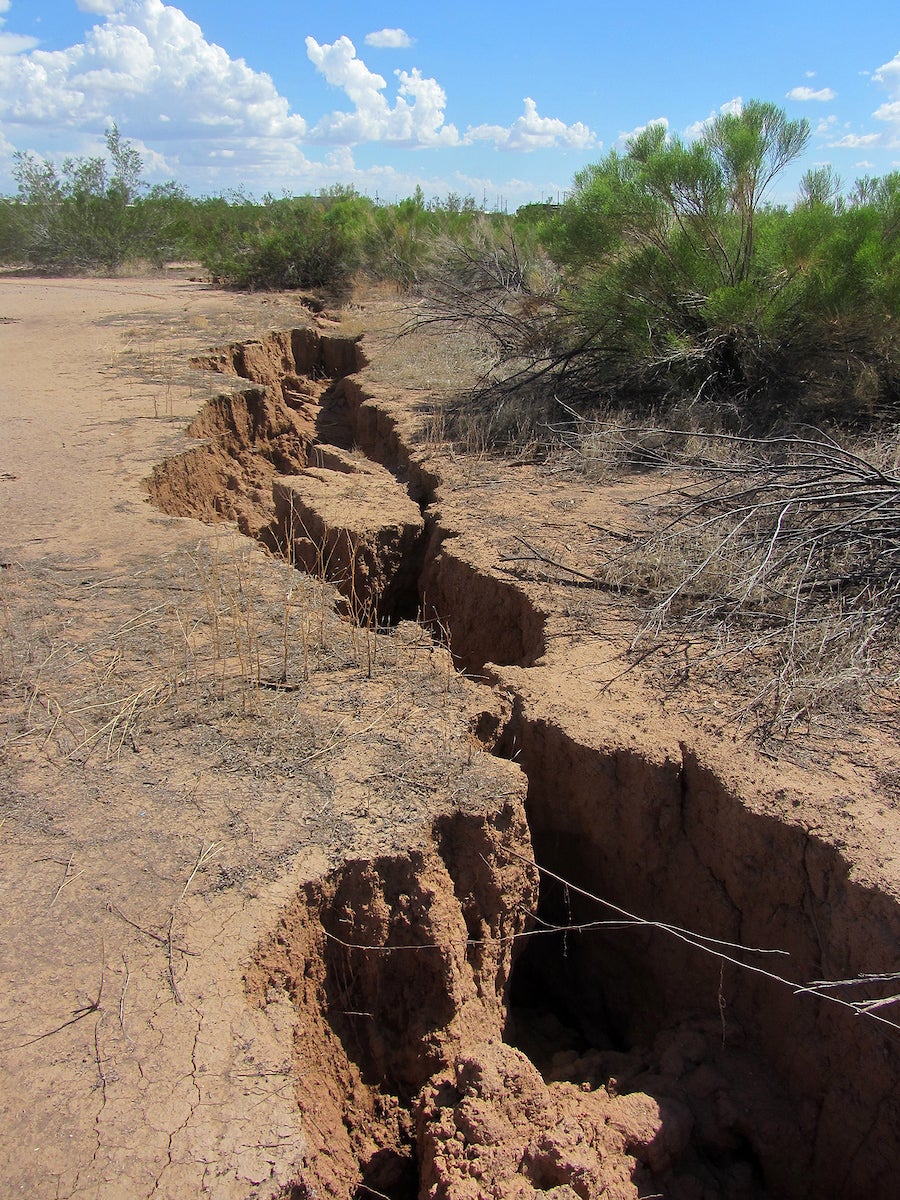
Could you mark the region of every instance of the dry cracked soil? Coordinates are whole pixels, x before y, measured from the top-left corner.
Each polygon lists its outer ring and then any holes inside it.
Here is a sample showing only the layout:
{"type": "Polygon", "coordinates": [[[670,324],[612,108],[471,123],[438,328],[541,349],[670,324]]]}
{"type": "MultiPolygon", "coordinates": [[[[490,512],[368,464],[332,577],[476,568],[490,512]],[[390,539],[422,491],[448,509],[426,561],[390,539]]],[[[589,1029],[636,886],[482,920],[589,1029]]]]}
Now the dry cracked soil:
{"type": "Polygon", "coordinates": [[[900,1028],[892,998],[900,965],[900,752],[892,735],[862,724],[777,760],[759,753],[734,718],[734,697],[665,683],[626,658],[636,617],[621,598],[587,585],[600,530],[615,537],[653,509],[652,488],[636,479],[593,485],[539,467],[462,454],[439,438],[443,388],[427,334],[393,342],[383,300],[332,315],[300,297],[225,294],[179,273],[116,281],[1,278],[0,607],[0,1192],[5,1197],[464,1200],[632,1198],[895,1197],[900,1166],[900,1028]]]}

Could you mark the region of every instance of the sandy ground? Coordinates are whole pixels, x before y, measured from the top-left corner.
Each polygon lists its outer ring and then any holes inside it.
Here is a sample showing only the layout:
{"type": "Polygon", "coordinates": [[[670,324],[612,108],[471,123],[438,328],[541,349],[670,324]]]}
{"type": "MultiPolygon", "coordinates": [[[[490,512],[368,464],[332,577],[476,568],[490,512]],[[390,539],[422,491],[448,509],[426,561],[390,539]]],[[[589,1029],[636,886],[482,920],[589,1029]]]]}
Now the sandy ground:
{"type": "Polygon", "coordinates": [[[297,301],[228,296],[174,277],[115,281],[0,280],[4,375],[0,398],[2,705],[0,1016],[0,1193],[11,1196],[269,1196],[290,1183],[306,1147],[294,1096],[291,1005],[275,996],[262,1012],[248,1004],[241,976],[253,947],[302,880],[355,849],[407,844],[435,796],[463,771],[472,747],[456,752],[467,723],[452,668],[415,626],[391,640],[392,670],[372,669],[373,644],[334,616],[331,590],[274,569],[256,545],[233,533],[162,515],[148,504],[144,482],[154,464],[183,445],[183,428],[211,392],[209,377],[186,369],[189,355],[231,338],[309,321],[297,301]],[[248,682],[285,669],[314,680],[308,689],[263,691],[248,682]],[[416,802],[400,810],[384,776],[417,781],[416,802]],[[423,737],[422,753],[406,745],[411,730],[423,737]]]}
{"type": "MultiPolygon", "coordinates": [[[[2,1012],[2,1187],[6,1195],[149,1195],[156,1186],[172,1195],[196,1192],[201,1175],[181,1173],[170,1152],[198,1104],[197,1072],[216,1079],[238,1065],[221,1059],[214,1028],[240,1029],[245,1051],[247,1129],[269,1127],[268,1141],[297,1138],[289,1091],[257,1080],[282,1081],[285,1047],[243,1005],[227,945],[254,932],[253,917],[234,904],[180,918],[169,939],[165,916],[212,845],[220,846],[221,820],[207,815],[203,761],[179,754],[178,736],[166,754],[131,746],[124,766],[116,738],[88,740],[129,703],[130,680],[102,695],[95,672],[118,671],[122,631],[135,623],[153,640],[165,624],[165,597],[180,555],[198,553],[198,538],[148,508],[140,484],[198,402],[180,378],[193,337],[203,343],[220,322],[252,328],[269,306],[236,304],[181,279],[88,281],[0,281],[4,372],[2,391],[2,541],[4,569],[4,667],[9,689],[4,713],[2,1012]],[[194,986],[174,983],[186,960],[177,950],[187,936],[210,968],[201,986],[218,994],[200,1013],[194,986]],[[59,745],[47,715],[96,705],[59,745]],[[68,663],[60,674],[44,665],[58,659],[68,663]],[[166,996],[169,946],[175,954],[166,996]]],[[[271,1171],[243,1130],[233,1146],[238,1194],[271,1171]]],[[[215,1147],[226,1127],[210,1092],[200,1139],[215,1147]]]]}
{"type": "MultiPolygon", "coordinates": [[[[609,1084],[561,1082],[552,1097],[525,1058],[499,1043],[509,955],[448,957],[442,978],[455,999],[443,1035],[425,1024],[401,1055],[374,1044],[357,1056],[318,1013],[304,1026],[302,999],[335,986],[312,924],[389,937],[396,906],[456,895],[457,909],[421,917],[428,935],[474,939],[469,892],[492,896],[491,937],[511,938],[501,893],[533,887],[508,855],[528,844],[523,801],[544,861],[585,885],[600,862],[610,894],[677,923],[746,944],[791,946],[798,979],[897,970],[900,756],[890,735],[862,728],[808,747],[791,762],[761,758],[728,719],[728,699],[678,692],[621,665],[631,618],[616,605],[522,559],[521,538],[587,572],[592,531],[626,520],[619,493],[423,448],[425,467],[442,482],[430,505],[437,542],[423,584],[473,682],[454,671],[448,654],[411,621],[386,634],[342,620],[332,587],[278,563],[233,529],[164,514],[147,502],[146,483],[157,463],[184,450],[184,426],[224,382],[186,367],[191,354],[266,331],[313,324],[297,299],[228,296],[178,276],[116,281],[0,280],[0,330],[5,368],[0,394],[0,890],[0,1192],[35,1197],[349,1196],[353,1163],[379,1154],[384,1129],[419,1142],[429,1196],[502,1196],[571,1187],[583,1166],[546,1137],[538,1154],[520,1109],[532,1102],[551,1126],[607,1130],[578,1195],[600,1195],[601,1158],[615,1157],[609,1195],[636,1196],[633,1169],[665,1174],[689,1143],[687,1110],[728,1092],[711,1049],[689,1079],[687,1042],[714,1045],[726,1007],[731,1030],[760,1028],[809,1103],[783,1146],[774,1132],[784,1097],[758,1101],[756,1153],[771,1156],[771,1194],[813,1194],[830,1171],[827,1144],[851,1110],[860,1113],[840,1195],[882,1196],[896,1164],[894,1031],[849,1042],[861,1022],[853,1013],[831,1017],[687,958],[622,959],[633,978],[647,976],[645,1001],[618,997],[635,1046],[661,1038],[657,1004],[683,1023],[659,1051],[618,1064],[643,1080],[642,1099],[619,1106],[609,1084]],[[510,1149],[497,1185],[458,1182],[468,1100],[501,1113],[510,1149]],[[437,1076],[410,1118],[393,1111],[370,1077],[374,1061],[413,1092],[455,1056],[459,1108],[450,1112],[437,1076]],[[470,883],[434,823],[460,811],[490,878],[470,883]],[[880,1064],[831,1088],[842,1055],[880,1064]],[[352,914],[341,897],[348,881],[370,899],[352,914]],[[516,1162],[542,1163],[524,1183],[516,1162]],[[392,872],[407,873],[387,900],[392,872]]],[[[732,1104],[708,1138],[734,1160],[720,1179],[694,1165],[668,1196],[765,1195],[739,1149],[751,1122],[732,1104]]],[[[375,373],[370,454],[395,457],[418,401],[399,403],[375,373]]],[[[419,1009],[436,985],[427,979],[340,996],[345,1009],[380,1008],[387,1030],[405,1003],[419,1009]]],[[[586,996],[610,961],[585,955],[578,984],[586,996]]]]}

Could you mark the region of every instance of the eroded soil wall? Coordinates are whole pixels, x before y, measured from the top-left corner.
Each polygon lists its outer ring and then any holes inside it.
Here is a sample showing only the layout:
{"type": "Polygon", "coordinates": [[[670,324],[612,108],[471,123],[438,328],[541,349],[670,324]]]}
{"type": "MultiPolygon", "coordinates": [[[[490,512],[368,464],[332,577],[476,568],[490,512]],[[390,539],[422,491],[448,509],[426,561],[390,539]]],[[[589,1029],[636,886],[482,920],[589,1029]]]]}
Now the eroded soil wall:
{"type": "MultiPolygon", "coordinates": [[[[900,914],[894,899],[853,882],[848,864],[836,848],[802,828],[753,811],[685,746],[678,757],[644,755],[582,744],[557,725],[532,719],[520,705],[506,737],[529,780],[527,812],[537,862],[569,882],[643,919],[732,944],[715,947],[730,958],[802,984],[813,980],[854,978],[896,962],[900,933],[900,914]],[[777,948],[788,955],[748,954],[737,947],[777,948]]],[[[748,1140],[774,1196],[889,1197],[900,1161],[900,1077],[895,1031],[694,947],[669,930],[626,926],[567,935],[564,953],[549,958],[541,970],[552,1004],[554,990],[573,998],[584,1034],[625,1046],[652,1046],[660,1032],[696,1019],[721,1025],[722,1045],[750,1052],[790,1101],[791,1128],[772,1122],[771,1097],[734,1114],[733,1130],[748,1140]]],[[[542,914],[546,920],[571,925],[614,919],[617,913],[550,879],[543,884],[542,914]]]]}
{"type": "Polygon", "coordinates": [[[521,799],[508,799],[490,813],[453,812],[437,820],[423,843],[405,854],[347,862],[319,882],[305,887],[260,947],[245,975],[248,994],[260,1006],[286,990],[298,1012],[295,1046],[298,1099],[310,1132],[306,1183],[330,1196],[350,1196],[360,1180],[393,1196],[416,1196],[419,1185],[411,1102],[422,1086],[473,1042],[500,1042],[515,938],[525,929],[527,909],[537,903],[537,877],[528,864],[530,849],[521,799]]]}
{"type": "Polygon", "coordinates": [[[275,476],[293,474],[307,467],[310,446],[322,438],[321,424],[327,423],[329,406],[321,402],[347,373],[360,370],[367,362],[356,340],[325,335],[309,327],[277,332],[257,341],[229,345],[192,360],[193,366],[246,380],[255,386],[226,392],[211,398],[188,428],[187,436],[200,444],[156,466],[147,484],[151,501],[165,513],[193,516],[205,521],[234,521],[245,534],[258,538],[275,550],[275,509],[272,493],[275,476]]]}
{"type": "MultiPolygon", "coordinates": [[[[566,926],[568,932],[530,941],[512,975],[512,1006],[540,1010],[581,1039],[553,1094],[511,1046],[491,1054],[510,1025],[512,939],[535,921],[536,892],[528,864],[528,830],[508,806],[477,819],[458,813],[435,825],[424,846],[401,858],[349,863],[298,897],[248,973],[248,990],[262,1004],[271,988],[287,990],[298,1010],[297,1092],[311,1131],[310,1180],[327,1195],[346,1196],[359,1184],[391,1196],[511,1196],[565,1186],[575,1195],[761,1196],[892,1197],[900,1160],[900,1059],[894,1030],[789,986],[891,969],[900,945],[900,914],[894,898],[856,883],[837,846],[750,803],[690,749],[633,751],[538,717],[520,693],[504,728],[491,727],[493,752],[514,760],[528,780],[527,816],[535,858],[545,873],[536,927],[566,926]],[[512,1092],[550,1125],[571,1119],[596,1151],[611,1126],[619,1139],[581,1167],[554,1141],[530,1141],[507,1103],[512,1092]],[[461,1144],[482,1173],[465,1191],[452,1147],[461,1144]],[[489,1188],[486,1146],[494,1138],[511,1149],[489,1188]],[[643,1097],[628,1120],[603,1106],[623,1093],[643,1097]],[[594,1093],[596,1108],[573,1118],[576,1092],[594,1093]],[[603,1183],[602,1159],[617,1163],[603,1183]],[[746,947],[788,954],[751,954],[746,947]]],[[[545,652],[544,615],[522,587],[474,564],[440,514],[438,478],[416,458],[395,405],[341,374],[360,365],[355,342],[340,350],[303,330],[260,346],[227,348],[212,364],[265,385],[252,402],[268,410],[264,420],[210,410],[192,432],[224,447],[228,462],[266,460],[274,473],[296,474],[318,453],[322,480],[343,460],[318,444],[359,445],[424,510],[427,535],[417,550],[418,592],[425,617],[447,630],[459,665],[495,680],[505,666],[529,667],[545,652]],[[340,380],[317,400],[301,375],[340,380]]],[[[200,473],[183,468],[168,510],[207,515],[189,500],[200,473]]],[[[256,530],[278,530],[266,496],[256,530]]],[[[252,502],[263,483],[242,489],[252,502]]]]}

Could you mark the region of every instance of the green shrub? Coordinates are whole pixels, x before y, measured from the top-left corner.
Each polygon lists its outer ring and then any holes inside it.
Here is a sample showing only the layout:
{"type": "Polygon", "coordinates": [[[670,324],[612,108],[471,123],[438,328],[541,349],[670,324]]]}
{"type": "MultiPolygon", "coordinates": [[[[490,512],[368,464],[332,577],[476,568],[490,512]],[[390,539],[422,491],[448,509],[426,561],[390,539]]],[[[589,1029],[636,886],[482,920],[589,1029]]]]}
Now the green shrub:
{"type": "Polygon", "coordinates": [[[360,261],[360,245],[366,223],[366,202],[349,195],[336,200],[331,197],[307,197],[277,200],[269,198],[261,205],[239,204],[237,212],[216,212],[218,219],[200,250],[200,258],[217,282],[237,287],[259,289],[282,289],[340,287],[345,284],[360,261]]]}
{"type": "Polygon", "coordinates": [[[14,173],[18,186],[18,200],[9,204],[15,225],[5,256],[15,254],[39,269],[64,272],[90,270],[113,272],[129,260],[146,259],[160,263],[177,247],[171,231],[171,207],[185,196],[173,185],[153,190],[148,194],[141,178],[142,159],[114,126],[106,133],[107,157],[65,159],[60,168],[27,152],[16,154],[14,173]]]}
{"type": "Polygon", "coordinates": [[[739,423],[770,425],[791,414],[808,417],[821,408],[847,419],[897,398],[896,341],[893,317],[900,295],[900,176],[860,181],[850,198],[841,197],[839,180],[827,167],[807,172],[793,209],[767,204],[767,190],[779,173],[805,149],[809,134],[805,121],[789,121],[778,107],[753,100],[741,112],[718,117],[699,140],[689,145],[654,124],[629,142],[624,154],[614,153],[577,175],[572,196],[544,226],[544,238],[565,274],[572,341],[558,350],[571,375],[573,341],[590,361],[579,366],[587,404],[593,396],[641,405],[703,400],[732,408],[739,423]]]}

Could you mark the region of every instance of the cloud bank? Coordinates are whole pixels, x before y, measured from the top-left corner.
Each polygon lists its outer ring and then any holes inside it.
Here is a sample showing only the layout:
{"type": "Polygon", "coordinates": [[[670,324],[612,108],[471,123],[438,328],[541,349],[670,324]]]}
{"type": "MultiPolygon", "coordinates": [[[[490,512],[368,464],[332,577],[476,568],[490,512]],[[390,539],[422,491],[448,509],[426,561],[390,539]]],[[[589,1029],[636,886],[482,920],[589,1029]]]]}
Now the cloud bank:
{"type": "Polygon", "coordinates": [[[234,160],[264,164],[291,158],[296,167],[305,161],[297,148],[306,135],[306,121],[291,111],[267,74],[256,71],[205,39],[199,26],[177,9],[157,0],[79,0],[83,10],[103,17],[87,34],[84,41],[63,50],[32,49],[0,59],[0,120],[13,141],[51,127],[59,139],[67,132],[95,138],[115,120],[127,135],[146,147],[156,141],[171,169],[231,153],[234,160]]]}
{"type": "MultiPolygon", "coordinates": [[[[73,154],[97,148],[103,131],[115,121],[129,138],[165,173],[182,175],[186,169],[228,165],[233,175],[244,172],[251,187],[256,177],[285,178],[310,169],[309,147],[332,152],[369,143],[409,149],[454,148],[485,142],[513,151],[590,146],[594,137],[586,125],[541,116],[532,100],[526,100],[523,115],[509,127],[485,124],[461,133],[447,117],[448,98],[443,86],[414,66],[395,70],[390,82],[367,66],[348,37],[340,37],[331,44],[305,39],[310,66],[347,99],[345,107],[310,118],[295,112],[267,73],[255,69],[205,38],[202,29],[179,8],[159,0],[76,0],[80,10],[98,18],[81,42],[61,50],[42,50],[34,38],[6,32],[6,16],[0,16],[0,122],[8,139],[23,148],[54,144],[73,154]]],[[[366,44],[378,49],[408,50],[414,41],[402,28],[387,28],[368,34],[366,44]]],[[[10,0],[0,0],[0,15],[10,11],[10,0]]]]}
{"type": "Polygon", "coordinates": [[[386,94],[388,84],[384,77],[371,71],[357,55],[353,41],[342,36],[333,43],[320,45],[313,37],[305,38],[309,60],[331,85],[342,90],[354,106],[352,111],[335,111],[322,118],[310,132],[310,140],[327,143],[359,144],[365,142],[390,142],[412,147],[472,145],[477,142],[487,142],[499,149],[526,152],[538,149],[588,148],[597,144],[594,133],[581,121],[570,125],[557,118],[541,117],[533,99],[525,97],[523,114],[510,126],[483,124],[468,128],[463,134],[445,119],[447,95],[436,79],[424,77],[418,69],[396,70],[397,96],[392,104],[386,94]]]}

